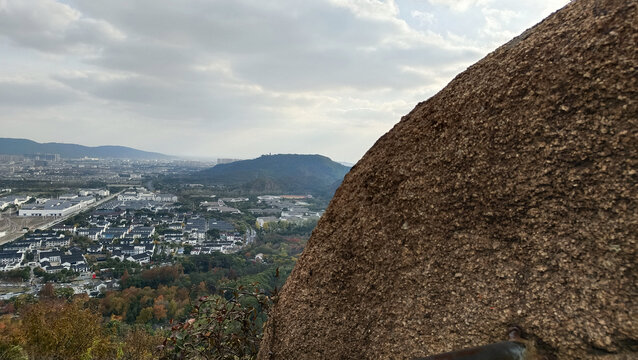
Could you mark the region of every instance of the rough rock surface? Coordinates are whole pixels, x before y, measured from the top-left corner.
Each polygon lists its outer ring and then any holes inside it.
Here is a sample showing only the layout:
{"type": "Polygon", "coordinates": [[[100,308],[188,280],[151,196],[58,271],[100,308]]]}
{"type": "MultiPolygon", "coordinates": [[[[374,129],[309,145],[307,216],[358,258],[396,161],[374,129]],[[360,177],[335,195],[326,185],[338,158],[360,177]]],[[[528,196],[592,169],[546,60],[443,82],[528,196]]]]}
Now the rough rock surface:
{"type": "Polygon", "coordinates": [[[635,0],[577,0],[459,74],[443,91],[419,105],[371,148],[344,180],[284,288],[267,328],[259,359],[365,359],[410,358],[503,340],[509,324],[520,324],[547,359],[637,359],[638,353],[636,245],[638,230],[638,8],[635,0]]]}

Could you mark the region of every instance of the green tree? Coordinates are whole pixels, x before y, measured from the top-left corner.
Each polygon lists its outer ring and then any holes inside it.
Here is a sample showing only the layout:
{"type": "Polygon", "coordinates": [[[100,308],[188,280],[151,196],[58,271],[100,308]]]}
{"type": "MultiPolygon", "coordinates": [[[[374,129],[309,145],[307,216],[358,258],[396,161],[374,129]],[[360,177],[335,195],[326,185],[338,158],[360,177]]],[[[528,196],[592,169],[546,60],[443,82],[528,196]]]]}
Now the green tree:
{"type": "Polygon", "coordinates": [[[54,293],[56,297],[64,299],[69,300],[74,296],[74,292],[72,288],[56,288],[54,292],[54,293]]]}
{"type": "Polygon", "coordinates": [[[211,229],[207,231],[206,232],[207,236],[212,239],[219,239],[220,237],[220,231],[217,229],[211,229]]]}
{"type": "Polygon", "coordinates": [[[28,281],[30,278],[30,273],[31,271],[29,267],[24,267],[22,268],[16,269],[8,271],[4,271],[0,272],[0,279],[7,281],[13,282],[28,281]]]}
{"type": "Polygon", "coordinates": [[[276,289],[269,296],[254,283],[251,288],[240,287],[224,289],[219,296],[201,297],[191,313],[188,320],[173,327],[171,335],[166,341],[167,357],[172,358],[236,359],[251,359],[257,355],[263,332],[263,325],[268,311],[277,295],[276,289]]]}
{"type": "Polygon", "coordinates": [[[148,323],[152,320],[154,316],[153,309],[152,307],[144,307],[140,312],[136,319],[136,323],[144,324],[148,323]]]}

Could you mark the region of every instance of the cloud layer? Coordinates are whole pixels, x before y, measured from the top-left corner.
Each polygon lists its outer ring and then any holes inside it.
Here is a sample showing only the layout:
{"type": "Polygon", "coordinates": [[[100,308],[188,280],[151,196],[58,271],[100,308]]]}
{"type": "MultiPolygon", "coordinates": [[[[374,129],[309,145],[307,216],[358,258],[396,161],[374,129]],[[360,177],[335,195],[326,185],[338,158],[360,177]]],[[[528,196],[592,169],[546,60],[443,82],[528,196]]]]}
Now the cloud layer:
{"type": "Polygon", "coordinates": [[[209,157],[251,157],[270,152],[322,153],[338,160],[355,161],[409,109],[444,86],[453,76],[494,48],[566,3],[562,0],[516,2],[491,0],[396,0],[330,0],[258,2],[247,0],[146,0],[74,1],[34,0],[0,0],[0,53],[8,55],[0,58],[0,121],[4,136],[24,137],[42,141],[64,141],[90,145],[119,144],[165,153],[209,157]]]}

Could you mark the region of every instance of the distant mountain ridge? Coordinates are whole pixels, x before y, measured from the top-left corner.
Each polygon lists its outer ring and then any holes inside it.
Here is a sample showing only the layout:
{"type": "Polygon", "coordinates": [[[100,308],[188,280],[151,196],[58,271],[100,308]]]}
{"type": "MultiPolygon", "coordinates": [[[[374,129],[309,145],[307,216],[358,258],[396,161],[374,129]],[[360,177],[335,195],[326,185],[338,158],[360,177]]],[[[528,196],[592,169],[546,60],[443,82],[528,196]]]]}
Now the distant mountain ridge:
{"type": "Polygon", "coordinates": [[[58,154],[63,158],[81,158],[85,157],[100,158],[111,158],[141,160],[165,160],[173,158],[164,154],[139,150],[133,148],[121,146],[102,146],[92,147],[74,144],[58,143],[39,143],[28,139],[6,138],[0,138],[0,154],[9,155],[42,154],[58,154]]]}
{"type": "Polygon", "coordinates": [[[275,155],[264,155],[255,159],[238,161],[226,164],[220,164],[200,172],[196,176],[201,181],[237,187],[245,191],[253,193],[262,192],[277,193],[292,192],[331,196],[339,185],[350,168],[321,155],[281,154],[275,155]]]}

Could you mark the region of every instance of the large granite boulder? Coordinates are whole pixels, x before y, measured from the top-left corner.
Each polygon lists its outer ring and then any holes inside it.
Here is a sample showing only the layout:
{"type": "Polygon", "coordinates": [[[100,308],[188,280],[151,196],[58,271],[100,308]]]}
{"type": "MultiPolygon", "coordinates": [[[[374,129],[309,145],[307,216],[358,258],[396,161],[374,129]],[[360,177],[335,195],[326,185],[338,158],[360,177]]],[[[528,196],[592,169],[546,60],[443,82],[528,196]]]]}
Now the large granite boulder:
{"type": "Polygon", "coordinates": [[[406,359],[503,340],[509,325],[520,325],[541,354],[549,359],[626,359],[638,357],[636,244],[638,231],[638,2],[634,0],[582,0],[573,2],[461,73],[443,90],[414,109],[376,143],[345,178],[287,282],[267,326],[259,359],[406,359]]]}

